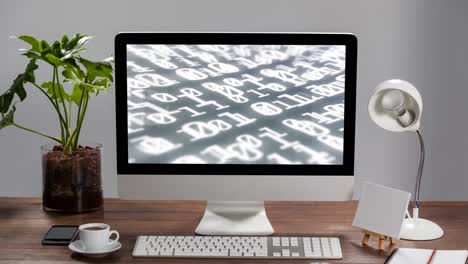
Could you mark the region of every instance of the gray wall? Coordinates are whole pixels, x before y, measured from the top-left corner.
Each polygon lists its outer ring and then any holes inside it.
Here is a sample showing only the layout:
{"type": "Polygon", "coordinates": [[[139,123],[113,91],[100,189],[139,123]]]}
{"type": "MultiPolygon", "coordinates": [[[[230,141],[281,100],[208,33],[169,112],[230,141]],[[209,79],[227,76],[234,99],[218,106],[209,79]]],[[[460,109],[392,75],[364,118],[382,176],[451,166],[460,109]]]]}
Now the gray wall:
{"type": "MultiPolygon", "coordinates": [[[[97,36],[90,44],[87,56],[96,59],[104,58],[113,52],[113,36],[120,31],[296,31],[354,32],[359,38],[356,137],[356,184],[366,180],[410,191],[414,186],[418,151],[416,137],[410,134],[395,134],[382,130],[372,123],[367,113],[367,101],[377,83],[390,78],[406,79],[420,89],[424,102],[422,129],[427,142],[428,155],[421,197],[427,200],[468,200],[467,153],[468,118],[463,106],[468,96],[468,74],[466,45],[468,41],[468,2],[462,0],[444,1],[426,0],[376,1],[370,0],[334,1],[278,1],[264,0],[218,1],[214,0],[182,1],[113,1],[109,0],[68,2],[56,0],[30,1],[0,1],[0,91],[5,90],[20,71],[24,69],[25,61],[16,50],[23,44],[7,38],[11,35],[30,34],[50,41],[66,33],[84,33],[97,36]]],[[[41,196],[41,170],[39,146],[49,141],[13,128],[0,130],[0,196],[41,196]]],[[[84,131],[83,138],[100,142],[105,146],[103,164],[105,196],[117,197],[114,97],[113,93],[100,96],[91,101],[84,131]]],[[[53,134],[57,133],[57,122],[51,108],[36,91],[30,91],[28,101],[18,106],[17,120],[22,124],[53,134]]],[[[51,76],[40,73],[38,78],[48,80],[51,76]]]]}

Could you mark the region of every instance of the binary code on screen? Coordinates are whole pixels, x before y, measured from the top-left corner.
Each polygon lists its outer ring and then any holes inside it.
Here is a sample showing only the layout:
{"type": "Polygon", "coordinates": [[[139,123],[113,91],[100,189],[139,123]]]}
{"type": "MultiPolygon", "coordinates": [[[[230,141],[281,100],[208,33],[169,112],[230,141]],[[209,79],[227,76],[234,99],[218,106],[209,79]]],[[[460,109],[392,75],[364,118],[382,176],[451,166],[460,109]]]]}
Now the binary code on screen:
{"type": "Polygon", "coordinates": [[[127,45],[127,87],[128,131],[128,163],[252,164],[343,164],[343,144],[345,73],[345,45],[180,45],[127,45]]]}

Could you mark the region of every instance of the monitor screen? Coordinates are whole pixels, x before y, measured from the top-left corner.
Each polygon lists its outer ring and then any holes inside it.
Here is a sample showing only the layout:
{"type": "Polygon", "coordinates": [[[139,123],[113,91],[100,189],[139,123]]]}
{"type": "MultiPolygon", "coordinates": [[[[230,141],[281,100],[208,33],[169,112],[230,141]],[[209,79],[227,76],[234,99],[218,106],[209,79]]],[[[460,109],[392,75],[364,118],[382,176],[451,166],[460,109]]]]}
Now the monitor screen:
{"type": "Polygon", "coordinates": [[[134,43],[125,43],[127,99],[127,164],[175,164],[278,165],[344,165],[345,108],[347,51],[345,44],[272,44],[134,43]]]}
{"type": "Polygon", "coordinates": [[[278,164],[341,164],[343,159],[345,52],[345,47],[340,45],[180,45],[127,45],[128,125],[129,163],[151,163],[278,164]]]}

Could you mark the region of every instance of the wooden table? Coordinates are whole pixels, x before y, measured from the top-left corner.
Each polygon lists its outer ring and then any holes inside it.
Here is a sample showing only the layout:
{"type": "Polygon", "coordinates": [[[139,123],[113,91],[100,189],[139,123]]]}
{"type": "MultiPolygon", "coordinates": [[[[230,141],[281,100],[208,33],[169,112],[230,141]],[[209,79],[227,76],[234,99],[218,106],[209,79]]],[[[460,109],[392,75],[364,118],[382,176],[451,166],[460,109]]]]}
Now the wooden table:
{"type": "MultiPolygon", "coordinates": [[[[141,262],[166,263],[311,263],[311,260],[260,260],[206,259],[155,259],[133,258],[131,254],[137,235],[142,234],[192,235],[204,211],[205,203],[197,201],[127,201],[115,199],[105,199],[105,210],[81,215],[62,215],[46,213],[41,208],[41,200],[28,198],[0,198],[0,263],[101,263],[122,263],[141,262]],[[110,224],[112,228],[119,231],[123,248],[111,255],[98,259],[92,259],[73,254],[65,246],[41,246],[41,240],[51,224],[81,224],[89,222],[102,222],[110,224]]],[[[363,235],[360,230],[351,226],[357,202],[266,202],[266,209],[277,235],[318,236],[340,236],[344,258],[340,261],[327,261],[327,263],[383,263],[387,253],[380,253],[372,247],[362,247],[360,241],[363,235]]],[[[468,202],[425,202],[421,210],[421,216],[426,217],[440,224],[446,233],[442,239],[426,242],[399,241],[399,246],[404,247],[436,248],[441,249],[468,249],[468,202]]],[[[371,241],[370,246],[376,246],[376,241],[371,241]]]]}

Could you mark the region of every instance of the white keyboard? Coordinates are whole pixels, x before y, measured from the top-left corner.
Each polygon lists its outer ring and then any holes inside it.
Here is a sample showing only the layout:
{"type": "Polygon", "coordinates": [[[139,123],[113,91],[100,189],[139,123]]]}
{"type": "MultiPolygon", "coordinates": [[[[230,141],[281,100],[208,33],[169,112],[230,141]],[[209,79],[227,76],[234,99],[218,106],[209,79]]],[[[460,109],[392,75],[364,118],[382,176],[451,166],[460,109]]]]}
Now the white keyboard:
{"type": "Polygon", "coordinates": [[[270,258],[274,259],[278,258],[289,259],[341,259],[342,255],[339,238],[335,237],[256,237],[244,236],[240,237],[232,236],[138,236],[133,253],[133,257],[162,257],[205,258],[270,258]]]}

